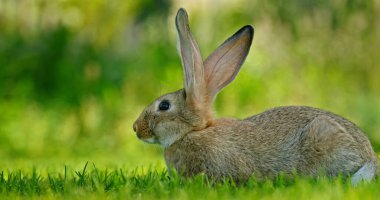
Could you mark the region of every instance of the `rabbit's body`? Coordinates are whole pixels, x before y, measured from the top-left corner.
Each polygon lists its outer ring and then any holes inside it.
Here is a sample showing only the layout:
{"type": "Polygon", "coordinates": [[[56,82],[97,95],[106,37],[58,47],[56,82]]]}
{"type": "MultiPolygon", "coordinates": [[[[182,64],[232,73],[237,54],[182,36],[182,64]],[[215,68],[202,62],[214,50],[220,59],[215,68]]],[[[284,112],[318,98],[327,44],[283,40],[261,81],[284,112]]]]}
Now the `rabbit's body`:
{"type": "Polygon", "coordinates": [[[165,149],[165,158],[169,167],[173,167],[182,174],[190,176],[200,173],[204,173],[212,178],[232,177],[237,181],[245,180],[253,174],[259,178],[272,178],[281,173],[291,176],[295,172],[302,175],[313,176],[323,173],[330,177],[334,177],[340,174],[344,176],[354,175],[352,179],[355,184],[363,179],[371,180],[376,173],[377,157],[369,141],[362,131],[349,121],[337,115],[314,108],[293,106],[275,108],[243,120],[225,119],[214,119],[212,109],[213,102],[218,92],[231,82],[236,76],[249,51],[253,37],[253,26],[245,26],[228,39],[209,56],[203,60],[196,42],[192,36],[188,23],[188,18],[185,10],[181,9],[177,12],[176,21],[179,43],[179,48],[184,74],[184,88],[175,92],[164,95],[158,98],[144,110],[133,125],[138,137],[146,142],[161,144],[165,149]]]}
{"type": "Polygon", "coordinates": [[[243,120],[224,119],[216,120],[215,124],[200,131],[194,131],[187,134],[165,150],[165,156],[167,163],[186,175],[192,175],[203,172],[207,175],[217,178],[222,177],[231,177],[238,181],[247,179],[253,174],[259,178],[272,178],[282,173],[289,175],[294,173],[312,176],[324,173],[330,176],[335,176],[341,173],[344,176],[351,175],[368,162],[376,162],[376,157],[368,140],[354,124],[345,119],[332,113],[309,107],[295,106],[275,108],[243,120]],[[314,127],[321,127],[321,130],[314,127]]]}

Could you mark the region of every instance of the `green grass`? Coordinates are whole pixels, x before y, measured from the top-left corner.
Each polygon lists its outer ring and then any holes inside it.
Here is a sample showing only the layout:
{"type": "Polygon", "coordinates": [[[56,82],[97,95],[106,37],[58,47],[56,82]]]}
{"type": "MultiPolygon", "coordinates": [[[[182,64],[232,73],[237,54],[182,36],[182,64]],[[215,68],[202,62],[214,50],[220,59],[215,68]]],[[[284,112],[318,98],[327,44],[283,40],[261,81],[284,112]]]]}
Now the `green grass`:
{"type": "Polygon", "coordinates": [[[74,170],[67,166],[63,166],[59,169],[46,171],[34,168],[27,172],[22,170],[4,171],[0,171],[0,198],[3,199],[7,198],[12,199],[22,198],[43,199],[69,198],[74,199],[102,199],[106,198],[135,199],[239,199],[377,199],[380,195],[380,178],[370,183],[363,183],[356,187],[352,187],[349,181],[343,181],[339,178],[331,180],[324,177],[313,179],[297,178],[294,180],[286,180],[278,177],[275,181],[267,181],[261,182],[257,181],[253,178],[243,185],[237,185],[229,181],[213,183],[203,176],[199,176],[189,179],[183,179],[176,175],[168,176],[167,171],[163,169],[147,168],[137,168],[133,170],[120,168],[108,169],[98,169],[95,164],[86,163],[82,169],[74,170]]]}

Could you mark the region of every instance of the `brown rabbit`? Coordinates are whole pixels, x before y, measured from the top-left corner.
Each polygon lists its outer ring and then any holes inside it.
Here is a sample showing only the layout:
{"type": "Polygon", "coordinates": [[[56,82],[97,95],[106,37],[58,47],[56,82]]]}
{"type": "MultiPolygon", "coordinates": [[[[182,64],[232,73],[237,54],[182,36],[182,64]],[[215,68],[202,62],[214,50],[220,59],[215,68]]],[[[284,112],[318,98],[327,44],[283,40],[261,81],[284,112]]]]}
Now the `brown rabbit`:
{"type": "Polygon", "coordinates": [[[203,172],[209,177],[215,179],[230,177],[237,181],[247,180],[251,175],[261,178],[272,178],[282,173],[290,176],[295,172],[302,175],[311,176],[317,176],[322,172],[331,178],[341,174],[345,177],[352,176],[352,183],[356,184],[362,180],[370,181],[376,175],[378,158],[368,139],[356,125],[342,117],[329,112],[309,107],[298,106],[278,107],[250,117],[243,120],[235,119],[215,119],[212,110],[214,99],[218,92],[233,80],[237,74],[250,49],[254,31],[252,27],[248,25],[243,27],[227,40],[203,62],[199,48],[190,31],[187,14],[184,9],[179,9],[176,18],[176,24],[179,40],[179,48],[184,74],[184,88],[172,93],[164,95],[158,98],[145,109],[133,125],[138,137],[145,142],[161,144],[165,149],[165,159],[169,168],[174,167],[177,171],[185,176],[192,176],[203,172]]]}

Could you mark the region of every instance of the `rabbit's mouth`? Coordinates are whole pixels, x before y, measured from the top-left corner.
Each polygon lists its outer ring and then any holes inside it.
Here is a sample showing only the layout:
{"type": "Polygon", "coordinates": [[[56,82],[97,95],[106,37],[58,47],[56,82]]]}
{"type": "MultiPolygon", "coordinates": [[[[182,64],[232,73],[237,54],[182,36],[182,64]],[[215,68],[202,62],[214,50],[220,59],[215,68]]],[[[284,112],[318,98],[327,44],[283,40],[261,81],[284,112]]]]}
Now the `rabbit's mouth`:
{"type": "Polygon", "coordinates": [[[145,141],[143,142],[152,143],[157,143],[157,139],[155,134],[154,134],[152,130],[147,127],[146,127],[142,126],[144,127],[139,127],[139,130],[136,131],[137,136],[139,139],[145,141]]]}
{"type": "Polygon", "coordinates": [[[141,132],[137,132],[137,137],[141,140],[148,143],[153,144],[159,143],[158,139],[157,138],[154,133],[150,130],[142,130],[141,132]]]}
{"type": "Polygon", "coordinates": [[[140,139],[147,143],[154,144],[155,144],[159,143],[158,139],[155,137],[152,137],[148,138],[142,138],[140,139]]]}
{"type": "Polygon", "coordinates": [[[145,142],[150,143],[157,143],[158,141],[156,136],[150,128],[148,123],[144,120],[138,120],[134,123],[133,128],[136,133],[137,137],[145,142]]]}

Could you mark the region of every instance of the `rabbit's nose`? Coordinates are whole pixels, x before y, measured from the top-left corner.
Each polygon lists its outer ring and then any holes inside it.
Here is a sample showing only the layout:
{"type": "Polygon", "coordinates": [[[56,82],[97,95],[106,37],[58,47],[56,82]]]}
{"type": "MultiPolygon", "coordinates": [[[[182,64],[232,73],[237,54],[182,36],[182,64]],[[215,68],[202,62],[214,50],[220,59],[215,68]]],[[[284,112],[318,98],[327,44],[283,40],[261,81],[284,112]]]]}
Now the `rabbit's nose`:
{"type": "Polygon", "coordinates": [[[137,132],[137,124],[138,123],[134,122],[133,127],[134,132],[137,132]]]}

